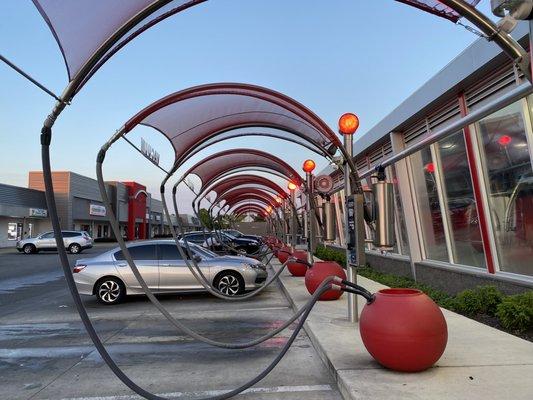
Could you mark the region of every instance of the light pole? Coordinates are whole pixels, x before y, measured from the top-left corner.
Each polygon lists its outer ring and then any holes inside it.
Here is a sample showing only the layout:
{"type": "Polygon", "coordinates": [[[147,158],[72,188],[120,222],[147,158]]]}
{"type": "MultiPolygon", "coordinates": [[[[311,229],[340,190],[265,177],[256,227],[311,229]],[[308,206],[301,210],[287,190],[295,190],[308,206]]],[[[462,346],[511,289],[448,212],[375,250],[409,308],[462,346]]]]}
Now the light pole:
{"type": "MultiPolygon", "coordinates": [[[[351,174],[348,162],[344,162],[344,184],[346,211],[345,220],[346,256],[347,279],[351,282],[357,283],[357,275],[356,266],[365,264],[365,258],[364,245],[365,241],[364,228],[364,198],[362,193],[358,193],[352,194],[352,190],[350,178],[351,174]]],[[[339,120],[339,132],[344,136],[344,145],[347,155],[351,159],[353,156],[353,135],[359,127],[359,119],[354,113],[344,113],[339,120]]],[[[348,293],[348,318],[350,322],[357,322],[359,317],[357,298],[355,294],[348,293]]]]}
{"type": "Polygon", "coordinates": [[[312,264],[313,262],[313,253],[315,249],[316,236],[315,233],[315,220],[314,209],[313,204],[314,202],[312,198],[313,194],[313,177],[312,173],[316,166],[315,162],[310,159],[303,162],[303,170],[306,174],[306,180],[307,190],[306,203],[307,213],[306,217],[308,230],[307,228],[308,236],[307,240],[308,254],[308,262],[312,264]]]}
{"type": "Polygon", "coordinates": [[[293,182],[289,182],[288,187],[290,194],[290,202],[292,203],[291,210],[291,224],[290,228],[291,232],[291,247],[294,252],[297,241],[297,226],[296,203],[296,196],[295,192],[297,187],[293,182]]]}

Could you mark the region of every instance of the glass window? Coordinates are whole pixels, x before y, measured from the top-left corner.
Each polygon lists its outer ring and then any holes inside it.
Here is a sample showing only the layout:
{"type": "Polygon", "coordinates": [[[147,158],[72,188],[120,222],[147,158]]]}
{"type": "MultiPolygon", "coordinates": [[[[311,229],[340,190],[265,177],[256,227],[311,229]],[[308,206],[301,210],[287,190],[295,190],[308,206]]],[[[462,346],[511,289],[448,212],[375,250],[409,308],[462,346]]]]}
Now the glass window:
{"type": "Polygon", "coordinates": [[[437,188],[437,181],[435,175],[435,166],[431,154],[431,149],[427,147],[411,156],[411,160],[412,170],[417,197],[419,222],[421,226],[426,254],[426,258],[434,260],[449,262],[439,198],[437,188]]]}
{"type": "Polygon", "coordinates": [[[453,254],[454,263],[486,268],[481,233],[478,221],[477,208],[474,195],[463,132],[461,131],[437,143],[442,173],[442,182],[448,220],[450,227],[450,238],[453,254]]]}
{"type": "Polygon", "coordinates": [[[7,236],[8,240],[17,240],[17,223],[8,223],[8,231],[7,236]]]}
{"type": "Polygon", "coordinates": [[[485,177],[488,197],[489,207],[501,270],[520,274],[533,275],[533,176],[522,106],[523,102],[517,102],[481,120],[477,125],[482,156],[483,172],[485,177]]]}
{"type": "MultiPolygon", "coordinates": [[[[134,260],[156,260],[156,245],[140,245],[142,246],[137,246],[129,248],[128,249],[131,255],[134,260]]],[[[119,251],[114,254],[116,260],[124,260],[125,258],[122,252],[123,251],[119,251]]]]}
{"type": "Polygon", "coordinates": [[[400,244],[401,249],[401,253],[405,255],[410,255],[410,251],[409,247],[405,217],[401,200],[401,196],[398,187],[398,180],[396,174],[395,166],[394,165],[390,167],[389,174],[388,178],[392,181],[394,189],[395,209],[395,216],[396,224],[398,225],[397,229],[399,236],[397,240],[400,244]]]}
{"type": "Polygon", "coordinates": [[[48,232],[44,234],[41,237],[41,239],[47,239],[54,238],[54,233],[52,232],[48,232]]]}
{"type": "MultiPolygon", "coordinates": [[[[176,245],[174,244],[170,244],[166,245],[159,245],[159,259],[162,260],[181,260],[183,259],[176,245]]],[[[183,250],[186,252],[186,249],[183,250]]]]}

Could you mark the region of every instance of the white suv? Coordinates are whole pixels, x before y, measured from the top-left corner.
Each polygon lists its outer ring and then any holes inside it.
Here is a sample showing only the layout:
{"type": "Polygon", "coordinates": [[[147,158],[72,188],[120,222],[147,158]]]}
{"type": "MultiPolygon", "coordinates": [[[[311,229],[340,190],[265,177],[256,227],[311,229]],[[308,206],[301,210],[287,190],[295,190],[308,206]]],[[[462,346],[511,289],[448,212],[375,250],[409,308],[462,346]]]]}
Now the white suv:
{"type": "MultiPolygon", "coordinates": [[[[54,232],[45,232],[34,238],[25,239],[18,241],[16,246],[18,251],[27,254],[35,253],[40,251],[53,250],[57,250],[56,241],[54,236],[54,232]]],[[[93,240],[86,231],[62,231],[64,245],[71,254],[79,254],[82,250],[94,247],[93,246],[93,240]]]]}

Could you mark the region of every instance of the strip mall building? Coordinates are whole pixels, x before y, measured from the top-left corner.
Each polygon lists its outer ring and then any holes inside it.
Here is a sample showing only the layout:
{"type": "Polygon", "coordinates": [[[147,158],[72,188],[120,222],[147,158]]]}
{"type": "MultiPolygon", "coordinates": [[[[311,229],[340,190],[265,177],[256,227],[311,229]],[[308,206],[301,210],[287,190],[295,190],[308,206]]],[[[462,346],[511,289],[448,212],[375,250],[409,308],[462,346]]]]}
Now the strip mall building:
{"type": "MultiPolygon", "coordinates": [[[[55,194],[61,228],[65,230],[85,230],[94,238],[114,238],[108,219],[106,207],[102,203],[97,181],[70,171],[59,171],[52,174],[55,194]]],[[[24,188],[0,184],[0,247],[8,247],[15,246],[16,241],[23,237],[33,237],[41,233],[52,229],[45,200],[43,175],[41,171],[29,172],[29,181],[28,188],[24,188]]],[[[160,200],[155,199],[146,191],[146,187],[136,182],[106,182],[106,190],[112,204],[112,209],[120,224],[122,235],[129,240],[150,238],[160,235],[170,234],[170,223],[177,227],[177,219],[173,215],[171,223],[164,217],[162,204],[160,200]]],[[[187,215],[181,215],[181,222],[188,231],[200,228],[200,224],[197,218],[187,215]]]]}
{"type": "MultiPolygon", "coordinates": [[[[394,183],[396,202],[396,246],[393,252],[384,254],[368,248],[367,259],[370,264],[384,271],[411,275],[414,268],[418,279],[447,289],[460,290],[477,284],[496,283],[504,289],[533,286],[533,171],[532,166],[533,144],[533,97],[529,96],[501,109],[472,125],[398,162],[387,169],[388,179],[394,183]]],[[[462,117],[508,92],[526,81],[505,55],[492,43],[481,38],[463,52],[368,132],[354,138],[354,156],[359,173],[372,170],[385,159],[411,146],[462,117]]],[[[512,35],[528,49],[528,25],[522,22],[512,35]]],[[[344,208],[341,190],[334,195],[339,223],[342,227],[344,208]]],[[[330,173],[336,182],[337,190],[342,188],[341,173],[331,169],[322,172],[330,173]]],[[[336,245],[345,245],[342,230],[338,230],[336,245]]]]}

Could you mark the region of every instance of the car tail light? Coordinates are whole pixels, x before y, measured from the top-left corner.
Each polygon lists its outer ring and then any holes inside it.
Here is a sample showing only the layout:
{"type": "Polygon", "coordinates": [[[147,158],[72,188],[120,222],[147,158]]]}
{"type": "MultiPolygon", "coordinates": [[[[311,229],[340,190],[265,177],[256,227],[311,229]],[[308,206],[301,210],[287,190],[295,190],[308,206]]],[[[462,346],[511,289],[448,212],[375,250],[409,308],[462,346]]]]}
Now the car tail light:
{"type": "Polygon", "coordinates": [[[79,264],[81,265],[76,265],[73,270],[72,272],[74,273],[78,273],[80,272],[86,268],[86,265],[85,265],[79,264]]]}

